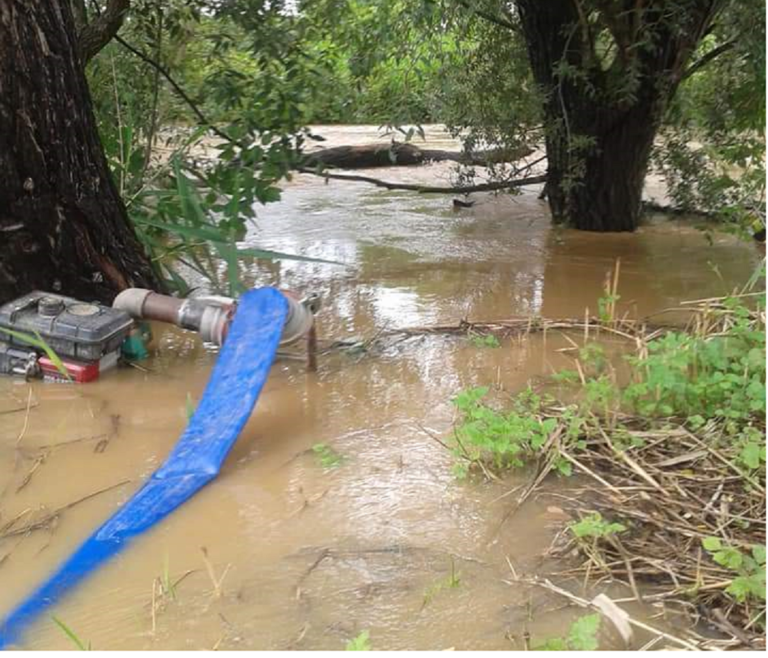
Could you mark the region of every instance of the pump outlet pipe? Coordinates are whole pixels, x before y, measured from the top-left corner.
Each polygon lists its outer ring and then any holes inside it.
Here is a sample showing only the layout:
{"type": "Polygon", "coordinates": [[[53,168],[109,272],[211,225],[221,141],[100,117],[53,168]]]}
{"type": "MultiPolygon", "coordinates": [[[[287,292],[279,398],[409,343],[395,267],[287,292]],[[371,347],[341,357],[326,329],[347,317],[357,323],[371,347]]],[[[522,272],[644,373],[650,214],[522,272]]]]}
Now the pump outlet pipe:
{"type": "Polygon", "coordinates": [[[228,336],[220,352],[200,402],[181,437],[164,463],[128,501],[121,507],[33,592],[0,621],[0,650],[19,641],[23,632],[38,616],[55,603],[70,589],[172,512],[218,475],[221,466],[248,419],[264,385],[288,320],[290,303],[285,295],[272,287],[244,292],[228,327],[228,336]]]}
{"type": "MultiPolygon", "coordinates": [[[[238,302],[232,298],[210,296],[182,299],[160,294],[147,289],[131,288],[120,293],[113,302],[113,307],[124,311],[136,319],[154,320],[173,324],[180,327],[198,332],[203,340],[220,346],[224,344],[238,302]]],[[[288,305],[287,317],[280,341],[281,346],[289,345],[309,335],[314,325],[314,313],[319,309],[319,297],[313,295],[303,300],[290,291],[280,291],[284,296],[288,305]]]]}

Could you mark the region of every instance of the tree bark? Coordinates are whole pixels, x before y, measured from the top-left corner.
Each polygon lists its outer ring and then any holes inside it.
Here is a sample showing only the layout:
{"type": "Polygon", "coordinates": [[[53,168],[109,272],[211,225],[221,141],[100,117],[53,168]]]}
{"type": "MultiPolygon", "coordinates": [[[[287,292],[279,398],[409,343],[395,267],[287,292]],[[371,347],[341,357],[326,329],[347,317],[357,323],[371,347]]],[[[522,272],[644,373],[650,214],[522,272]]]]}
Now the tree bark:
{"type": "MultiPolygon", "coordinates": [[[[551,211],[556,222],[567,223],[580,230],[607,232],[632,232],[639,226],[642,209],[642,196],[653,140],[661,122],[666,99],[650,94],[648,98],[641,99],[628,110],[609,110],[590,107],[588,101],[570,103],[569,127],[575,134],[590,139],[589,145],[582,150],[558,143],[548,157],[548,192],[551,211]]],[[[563,121],[561,113],[549,117],[549,121],[563,121]]],[[[561,136],[555,135],[550,141],[559,141],[561,136]]]]}
{"type": "Polygon", "coordinates": [[[84,22],[85,16],[75,16],[79,50],[83,65],[87,64],[98,52],[104,48],[117,33],[122,25],[130,7],[130,0],[110,0],[102,13],[89,23],[84,22]]]}
{"type": "Polygon", "coordinates": [[[79,54],[70,0],[0,0],[0,303],[34,289],[59,291],[79,298],[109,302],[119,290],[132,286],[160,288],[159,281],[135,234],[108,168],[96,126],[90,97],[79,54]]]}
{"type": "Polygon", "coordinates": [[[618,55],[607,71],[598,62],[583,4],[572,0],[518,0],[517,5],[534,77],[545,96],[544,110],[548,172],[547,195],[554,220],[580,229],[594,231],[634,231],[639,224],[642,206],[642,193],[653,141],[666,109],[684,74],[686,64],[722,4],[720,0],[692,0],[683,7],[673,26],[663,2],[639,4],[638,15],[617,10],[618,5],[594,3],[612,29],[618,55]],[[620,87],[632,75],[637,81],[632,93],[621,94],[620,87]],[[634,26],[642,22],[645,33],[634,26]],[[640,43],[641,38],[646,39],[654,45],[640,43]]]}

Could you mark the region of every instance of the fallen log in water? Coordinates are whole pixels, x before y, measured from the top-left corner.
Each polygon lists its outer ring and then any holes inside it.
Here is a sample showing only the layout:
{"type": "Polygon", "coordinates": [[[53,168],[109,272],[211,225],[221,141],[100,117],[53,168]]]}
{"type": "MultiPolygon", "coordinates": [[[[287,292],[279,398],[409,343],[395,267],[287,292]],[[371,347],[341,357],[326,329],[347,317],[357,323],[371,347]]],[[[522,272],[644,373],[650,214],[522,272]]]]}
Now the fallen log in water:
{"type": "Polygon", "coordinates": [[[346,169],[351,169],[415,165],[433,161],[452,161],[468,165],[483,166],[495,163],[514,162],[532,153],[533,149],[524,146],[514,149],[495,149],[471,152],[458,152],[435,149],[423,149],[411,143],[381,143],[354,146],[348,145],[329,148],[307,154],[305,161],[306,166],[322,165],[346,169]]]}

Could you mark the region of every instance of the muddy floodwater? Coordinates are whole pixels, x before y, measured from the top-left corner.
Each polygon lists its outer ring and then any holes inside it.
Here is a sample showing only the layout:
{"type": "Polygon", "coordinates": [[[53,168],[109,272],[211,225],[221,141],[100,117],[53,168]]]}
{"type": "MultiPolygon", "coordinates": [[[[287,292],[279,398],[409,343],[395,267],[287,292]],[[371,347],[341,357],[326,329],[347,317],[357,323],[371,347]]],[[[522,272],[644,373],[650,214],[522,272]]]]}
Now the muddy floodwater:
{"type": "MultiPolygon", "coordinates": [[[[459,481],[451,474],[452,456],[431,436],[446,437],[455,417],[450,398],[466,387],[496,383],[513,392],[571,364],[565,336],[552,333],[504,342],[496,349],[478,347],[463,338],[434,335],[390,343],[372,353],[338,352],[321,356],[318,373],[307,373],[299,360],[278,360],[255,411],[217,480],[92,576],[32,626],[21,647],[31,649],[72,648],[69,640],[51,619],[55,616],[96,649],[339,649],[365,629],[376,649],[521,649],[526,631],[536,640],[562,634],[578,611],[563,608],[564,600],[510,582],[508,560],[522,573],[545,573],[555,567],[544,555],[567,515],[545,495],[530,500],[509,519],[510,491],[528,479],[527,472],[511,473],[503,482],[459,481]],[[152,585],[157,579],[175,584],[172,597],[152,585]]],[[[258,226],[248,236],[247,244],[335,261],[343,265],[297,262],[245,263],[243,274],[248,283],[319,293],[324,303],[317,323],[322,344],[363,341],[389,329],[521,316],[583,317],[586,307],[595,312],[605,277],[620,256],[619,310],[638,317],[676,306],[681,301],[726,294],[746,281],[762,256],[754,246],[717,233],[709,240],[691,221],[658,217],[632,235],[595,235],[553,228],[534,188],[519,196],[477,195],[473,208],[454,211],[450,196],[424,195],[301,175],[285,186],[282,201],[258,210],[258,226]]],[[[156,325],[152,357],[139,369],[125,367],[83,387],[0,379],[0,617],[18,601],[139,487],[162,462],[185,426],[188,409],[200,397],[216,355],[191,334],[156,325]],[[38,521],[40,528],[25,534],[3,532],[38,521]]],[[[451,168],[444,164],[368,172],[388,180],[446,182],[451,168]]],[[[338,127],[325,130],[329,145],[370,141],[375,128],[338,127]]],[[[428,131],[428,146],[451,148],[449,136],[437,129],[428,131]]],[[[567,491],[568,481],[552,476],[545,490],[567,491]]]]}

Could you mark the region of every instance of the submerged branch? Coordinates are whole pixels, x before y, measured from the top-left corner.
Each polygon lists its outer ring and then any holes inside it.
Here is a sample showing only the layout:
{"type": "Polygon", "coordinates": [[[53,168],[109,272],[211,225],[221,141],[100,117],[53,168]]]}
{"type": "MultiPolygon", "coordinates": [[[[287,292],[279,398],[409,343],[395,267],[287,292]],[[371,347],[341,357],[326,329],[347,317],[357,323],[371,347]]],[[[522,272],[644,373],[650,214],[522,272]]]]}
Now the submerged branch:
{"type": "Polygon", "coordinates": [[[474,192],[494,191],[498,190],[509,189],[546,182],[546,175],[540,175],[505,181],[466,186],[433,186],[414,184],[391,182],[367,176],[357,175],[336,174],[327,172],[320,172],[303,166],[299,171],[328,179],[367,183],[390,190],[402,190],[423,193],[468,194],[474,192]]]}

